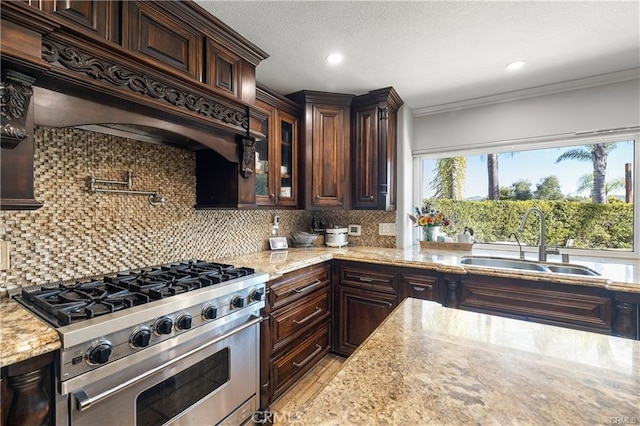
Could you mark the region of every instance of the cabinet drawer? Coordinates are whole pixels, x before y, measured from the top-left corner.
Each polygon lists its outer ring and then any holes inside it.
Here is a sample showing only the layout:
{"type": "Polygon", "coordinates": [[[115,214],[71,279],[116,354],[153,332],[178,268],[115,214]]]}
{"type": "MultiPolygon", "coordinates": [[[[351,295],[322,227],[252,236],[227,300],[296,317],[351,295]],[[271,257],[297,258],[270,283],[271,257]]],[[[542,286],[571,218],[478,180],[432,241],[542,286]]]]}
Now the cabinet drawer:
{"type": "Polygon", "coordinates": [[[294,273],[288,274],[281,278],[272,282],[269,288],[269,301],[272,311],[285,306],[308,295],[317,290],[329,286],[330,280],[330,263],[315,265],[294,273]]]}
{"type": "Polygon", "coordinates": [[[439,301],[439,296],[438,277],[430,276],[426,275],[406,274],[402,273],[400,278],[403,297],[408,297],[426,300],[439,301]]]}
{"type": "Polygon", "coordinates": [[[515,286],[509,283],[502,283],[487,279],[474,277],[462,280],[462,288],[459,307],[465,309],[487,313],[523,317],[531,321],[599,332],[611,331],[611,298],[595,293],[599,290],[595,289],[589,294],[566,291],[557,286],[545,288],[533,284],[529,286],[521,285],[515,286]]]}
{"type": "Polygon", "coordinates": [[[308,330],[314,325],[325,320],[330,317],[330,300],[329,287],[324,287],[320,291],[314,292],[312,296],[292,303],[292,306],[279,310],[271,316],[271,336],[273,344],[272,349],[274,353],[285,345],[289,343],[306,330],[308,330]]]}
{"type": "Polygon", "coordinates": [[[271,377],[274,391],[273,396],[274,399],[283,394],[291,385],[325,356],[330,351],[330,322],[326,322],[316,331],[310,336],[298,345],[287,351],[279,358],[274,360],[271,364],[271,377]]]}
{"type": "Polygon", "coordinates": [[[374,267],[364,268],[348,266],[340,266],[338,269],[338,284],[342,286],[346,286],[389,293],[393,294],[397,294],[397,287],[398,289],[397,278],[398,274],[380,270],[374,267]]]}

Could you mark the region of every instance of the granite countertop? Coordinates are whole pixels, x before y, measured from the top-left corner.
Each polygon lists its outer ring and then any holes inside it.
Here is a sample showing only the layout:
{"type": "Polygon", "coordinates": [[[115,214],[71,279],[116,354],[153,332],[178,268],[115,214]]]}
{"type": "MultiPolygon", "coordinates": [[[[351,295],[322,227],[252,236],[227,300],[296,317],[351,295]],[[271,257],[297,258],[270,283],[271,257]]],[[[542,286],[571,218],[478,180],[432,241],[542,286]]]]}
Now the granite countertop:
{"type": "MultiPolygon", "coordinates": [[[[267,273],[274,279],[290,272],[312,265],[335,259],[339,259],[427,269],[450,273],[463,274],[470,272],[487,275],[543,281],[550,281],[578,285],[596,286],[618,291],[640,293],[640,261],[628,261],[609,259],[605,262],[588,258],[576,258],[571,262],[587,266],[601,273],[600,277],[571,276],[567,275],[463,266],[458,263],[460,257],[466,255],[507,255],[514,257],[514,253],[505,253],[478,250],[474,248],[472,252],[459,252],[439,250],[421,250],[416,246],[406,249],[371,247],[356,247],[334,248],[322,247],[289,249],[285,251],[267,251],[223,258],[212,260],[242,266],[248,266],[267,273]]],[[[57,332],[11,299],[1,298],[0,306],[0,367],[18,362],[60,348],[60,344],[57,332]]]]}
{"type": "MultiPolygon", "coordinates": [[[[460,274],[473,273],[501,277],[599,287],[617,291],[640,293],[640,260],[608,259],[573,256],[570,263],[589,267],[600,273],[600,276],[589,276],[545,273],[533,271],[479,267],[459,264],[460,256],[479,255],[517,258],[517,253],[502,251],[474,249],[470,251],[422,250],[416,246],[404,249],[356,246],[357,247],[333,248],[322,247],[289,249],[284,251],[267,251],[223,258],[215,260],[234,264],[249,266],[270,274],[271,280],[284,274],[303,267],[333,259],[339,259],[406,267],[423,268],[448,273],[460,274]]],[[[560,262],[560,256],[549,256],[549,262],[560,262]]]]}
{"type": "Polygon", "coordinates": [[[339,373],[311,400],[296,413],[289,413],[296,425],[485,424],[507,425],[534,424],[587,424],[636,423],[640,421],[640,342],[631,340],[445,308],[436,303],[409,298],[405,300],[361,346],[346,360],[339,373]]]}
{"type": "Polygon", "coordinates": [[[58,333],[52,328],[21,307],[18,302],[8,299],[0,299],[0,368],[9,365],[46,353],[59,349],[61,345],[58,333]]]}

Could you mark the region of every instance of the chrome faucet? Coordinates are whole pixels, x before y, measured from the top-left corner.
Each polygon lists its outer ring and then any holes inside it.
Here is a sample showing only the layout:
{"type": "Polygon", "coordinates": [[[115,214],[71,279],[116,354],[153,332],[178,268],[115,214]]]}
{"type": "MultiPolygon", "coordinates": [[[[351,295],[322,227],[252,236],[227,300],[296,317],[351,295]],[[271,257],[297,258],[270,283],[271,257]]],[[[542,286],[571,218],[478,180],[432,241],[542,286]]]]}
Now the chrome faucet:
{"type": "Polygon", "coordinates": [[[539,207],[533,207],[526,210],[522,217],[519,229],[519,233],[523,231],[527,220],[531,212],[536,212],[540,219],[540,226],[539,239],[538,254],[539,261],[547,261],[547,254],[559,254],[559,250],[557,248],[553,249],[546,249],[546,231],[545,216],[543,212],[539,207]]]}

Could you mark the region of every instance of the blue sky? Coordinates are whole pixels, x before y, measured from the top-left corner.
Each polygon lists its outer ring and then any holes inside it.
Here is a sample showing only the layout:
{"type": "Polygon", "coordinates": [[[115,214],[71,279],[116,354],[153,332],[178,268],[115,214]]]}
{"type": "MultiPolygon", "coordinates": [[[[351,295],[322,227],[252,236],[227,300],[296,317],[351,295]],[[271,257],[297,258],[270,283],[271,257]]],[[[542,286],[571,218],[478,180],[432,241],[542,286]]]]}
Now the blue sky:
{"type": "MultiPolygon", "coordinates": [[[[556,165],[555,160],[570,147],[530,151],[524,151],[513,154],[508,153],[500,154],[499,159],[499,182],[501,187],[506,187],[521,179],[525,179],[532,183],[532,190],[535,190],[537,184],[545,177],[555,175],[559,181],[564,195],[576,195],[576,190],[579,178],[584,175],[592,173],[592,162],[583,162],[575,160],[566,160],[556,165]]],[[[464,198],[477,197],[486,197],[488,184],[486,156],[472,156],[468,157],[467,172],[464,191],[464,198]]],[[[618,143],[617,147],[608,154],[607,181],[620,177],[624,177],[624,163],[633,163],[633,143],[618,143]]],[[[426,160],[425,170],[428,174],[427,183],[431,180],[431,172],[435,166],[435,160],[426,160]]],[[[432,195],[432,190],[425,188],[427,198],[432,195]]],[[[620,195],[624,193],[623,189],[616,191],[620,195]]]]}

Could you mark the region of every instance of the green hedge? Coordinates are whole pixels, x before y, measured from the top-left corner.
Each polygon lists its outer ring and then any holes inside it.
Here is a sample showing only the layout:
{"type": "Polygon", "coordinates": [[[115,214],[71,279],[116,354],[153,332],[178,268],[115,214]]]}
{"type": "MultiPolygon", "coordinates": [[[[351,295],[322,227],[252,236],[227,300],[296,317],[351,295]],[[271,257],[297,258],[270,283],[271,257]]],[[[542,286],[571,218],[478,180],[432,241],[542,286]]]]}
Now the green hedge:
{"type": "MultiPolygon", "coordinates": [[[[443,230],[447,235],[452,236],[463,231],[465,226],[473,228],[475,239],[479,242],[509,241],[509,234],[517,231],[524,212],[531,207],[538,207],[544,212],[546,219],[547,245],[552,246],[557,241],[559,246],[565,246],[568,239],[574,239],[573,247],[579,248],[620,249],[628,249],[632,247],[633,235],[633,205],[624,203],[597,204],[573,201],[557,201],[537,200],[515,201],[508,200],[494,201],[462,201],[443,199],[429,199],[424,202],[429,203],[431,207],[443,211],[453,224],[443,230]]],[[[517,234],[523,245],[534,246],[538,245],[539,221],[537,214],[533,213],[529,216],[524,232],[517,234]]]]}

